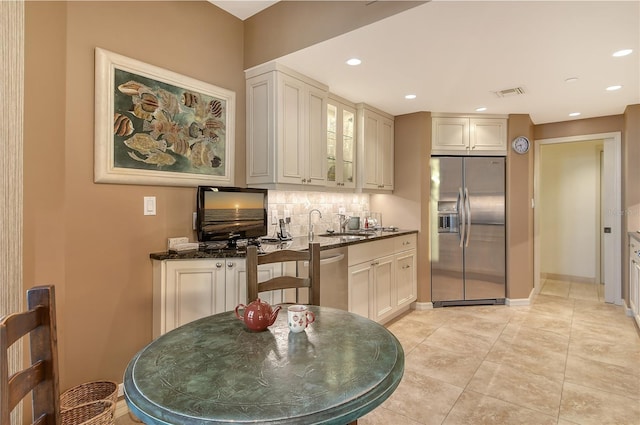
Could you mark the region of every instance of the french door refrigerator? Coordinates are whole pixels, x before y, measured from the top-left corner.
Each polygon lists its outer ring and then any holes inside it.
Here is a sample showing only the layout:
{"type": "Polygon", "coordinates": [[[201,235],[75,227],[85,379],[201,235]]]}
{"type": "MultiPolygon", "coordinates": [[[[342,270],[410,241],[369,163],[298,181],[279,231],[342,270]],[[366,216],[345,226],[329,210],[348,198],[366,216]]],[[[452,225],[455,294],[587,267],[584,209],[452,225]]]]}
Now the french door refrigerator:
{"type": "Polygon", "coordinates": [[[505,248],[505,157],[431,157],[431,258],[432,300],[434,307],[473,304],[504,304],[506,287],[505,248]]]}

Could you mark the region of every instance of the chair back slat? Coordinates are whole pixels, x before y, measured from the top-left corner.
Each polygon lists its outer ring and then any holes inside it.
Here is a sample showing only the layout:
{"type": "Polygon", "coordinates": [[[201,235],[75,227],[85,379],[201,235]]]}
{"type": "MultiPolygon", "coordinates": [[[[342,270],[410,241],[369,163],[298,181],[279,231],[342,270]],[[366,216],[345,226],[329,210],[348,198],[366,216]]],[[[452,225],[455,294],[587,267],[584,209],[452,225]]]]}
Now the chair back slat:
{"type": "Polygon", "coordinates": [[[44,361],[39,361],[27,368],[13,374],[9,380],[9,406],[11,410],[40,382],[42,381],[45,373],[44,365],[44,361]]]}
{"type": "Polygon", "coordinates": [[[249,246],[247,249],[247,304],[257,299],[260,292],[280,289],[303,288],[309,288],[309,298],[308,303],[314,305],[320,305],[320,245],[317,243],[310,243],[308,251],[281,250],[266,254],[258,255],[256,246],[249,246]],[[308,261],[308,275],[304,276],[280,276],[261,282],[258,281],[258,266],[264,264],[281,263],[292,262],[290,261],[299,262],[308,261]]]}
{"type": "Polygon", "coordinates": [[[10,425],[10,413],[27,394],[32,392],[32,418],[37,423],[54,425],[60,423],[58,368],[56,327],[55,306],[55,288],[51,286],[38,286],[27,291],[27,311],[9,315],[0,320],[0,353],[2,360],[0,367],[0,425],[10,425]],[[30,365],[10,376],[8,369],[8,350],[15,343],[19,343],[29,335],[30,365]]]}

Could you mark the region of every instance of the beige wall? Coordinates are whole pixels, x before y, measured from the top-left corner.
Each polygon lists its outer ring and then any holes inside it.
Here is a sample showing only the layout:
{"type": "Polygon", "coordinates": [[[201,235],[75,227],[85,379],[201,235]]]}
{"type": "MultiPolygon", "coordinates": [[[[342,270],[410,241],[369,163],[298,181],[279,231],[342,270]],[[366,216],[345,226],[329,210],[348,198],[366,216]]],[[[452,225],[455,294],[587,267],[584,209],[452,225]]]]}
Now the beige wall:
{"type": "Polygon", "coordinates": [[[167,236],[192,236],[191,217],[195,202],[195,189],[189,188],[99,184],[93,184],[94,124],[94,48],[99,47],[234,91],[237,97],[236,124],[236,185],[244,185],[245,101],[243,62],[243,26],[241,21],[203,1],[190,2],[126,2],[126,14],[117,2],[26,2],[25,157],[24,161],[25,201],[25,287],[51,282],[57,286],[61,389],[89,380],[102,378],[121,382],[125,366],[134,354],[151,340],[151,265],[148,253],[165,250],[167,236]],[[143,196],[156,196],[158,215],[143,216],[143,196]]]}

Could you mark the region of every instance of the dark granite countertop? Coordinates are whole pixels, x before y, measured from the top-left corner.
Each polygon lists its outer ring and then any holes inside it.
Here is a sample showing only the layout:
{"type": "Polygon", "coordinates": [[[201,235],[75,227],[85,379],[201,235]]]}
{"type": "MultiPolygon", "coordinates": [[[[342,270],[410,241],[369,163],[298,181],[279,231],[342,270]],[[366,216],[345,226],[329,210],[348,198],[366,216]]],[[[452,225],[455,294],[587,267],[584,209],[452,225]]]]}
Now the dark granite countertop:
{"type": "MultiPolygon", "coordinates": [[[[314,242],[320,242],[320,250],[325,250],[337,248],[410,234],[418,233],[418,230],[405,230],[402,229],[394,231],[380,231],[370,232],[365,235],[361,234],[352,234],[345,236],[336,235],[331,237],[327,236],[314,236],[314,242]]],[[[244,257],[246,254],[246,247],[239,245],[237,249],[230,249],[211,247],[202,247],[198,250],[182,252],[178,253],[174,252],[159,252],[150,254],[150,258],[154,260],[173,260],[190,259],[213,258],[225,258],[244,257]]],[[[280,249],[306,250],[310,239],[306,236],[300,236],[298,237],[293,237],[292,240],[273,243],[269,242],[262,242],[261,246],[264,252],[269,252],[280,249]]]]}
{"type": "Polygon", "coordinates": [[[640,231],[630,231],[629,230],[628,235],[633,238],[637,241],[640,242],[640,231]]]}

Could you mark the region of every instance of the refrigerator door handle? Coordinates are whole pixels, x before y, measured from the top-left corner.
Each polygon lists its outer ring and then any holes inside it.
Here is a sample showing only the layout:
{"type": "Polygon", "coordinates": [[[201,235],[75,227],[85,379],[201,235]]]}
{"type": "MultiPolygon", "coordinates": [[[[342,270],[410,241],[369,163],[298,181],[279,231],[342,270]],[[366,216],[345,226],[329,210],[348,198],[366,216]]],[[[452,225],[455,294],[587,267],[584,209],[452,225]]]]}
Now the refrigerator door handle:
{"type": "Polygon", "coordinates": [[[465,247],[468,247],[469,245],[471,230],[471,212],[469,195],[467,187],[465,187],[465,195],[464,200],[465,198],[466,213],[466,217],[467,221],[466,228],[465,247]]]}
{"type": "Polygon", "coordinates": [[[463,248],[466,229],[466,218],[464,204],[464,197],[462,187],[459,187],[459,192],[457,202],[457,206],[458,214],[460,218],[459,222],[461,223],[460,231],[459,236],[460,234],[460,242],[459,244],[460,248],[463,248]]]}

